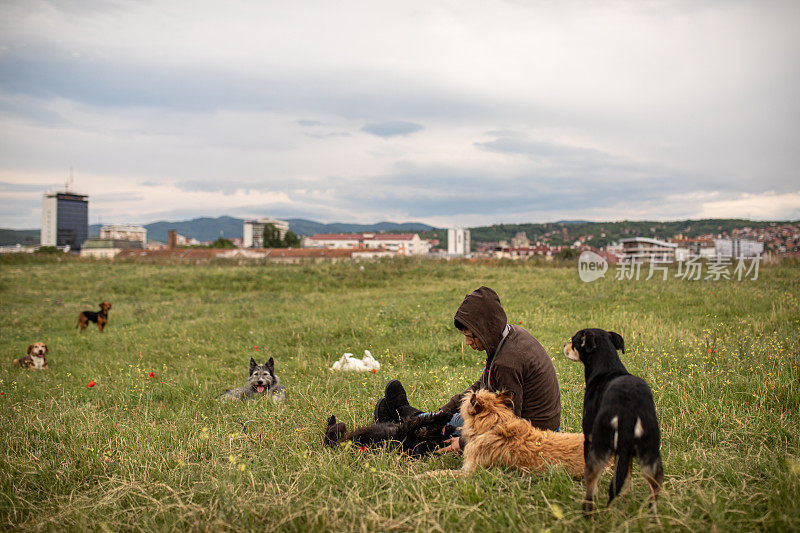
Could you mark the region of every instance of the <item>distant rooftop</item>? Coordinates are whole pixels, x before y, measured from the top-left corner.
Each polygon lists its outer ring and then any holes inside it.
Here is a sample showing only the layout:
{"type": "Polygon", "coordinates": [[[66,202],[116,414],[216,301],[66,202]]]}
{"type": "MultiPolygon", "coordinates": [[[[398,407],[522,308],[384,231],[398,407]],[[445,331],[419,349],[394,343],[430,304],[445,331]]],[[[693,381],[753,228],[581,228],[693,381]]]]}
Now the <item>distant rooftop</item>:
{"type": "Polygon", "coordinates": [[[643,243],[657,245],[672,248],[677,246],[677,244],[656,239],[649,238],[643,237],[636,237],[632,238],[619,239],[621,244],[630,243],[643,243]]]}

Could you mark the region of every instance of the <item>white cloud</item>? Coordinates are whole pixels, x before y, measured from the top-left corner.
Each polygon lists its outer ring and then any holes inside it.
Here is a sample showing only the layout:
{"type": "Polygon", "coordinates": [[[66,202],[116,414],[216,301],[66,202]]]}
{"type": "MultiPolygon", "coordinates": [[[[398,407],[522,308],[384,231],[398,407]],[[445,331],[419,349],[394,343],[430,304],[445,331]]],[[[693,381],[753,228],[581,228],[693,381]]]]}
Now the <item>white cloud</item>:
{"type": "Polygon", "coordinates": [[[744,194],[734,198],[704,202],[698,216],[706,218],[723,218],[742,217],[760,220],[800,220],[800,189],[798,191],[780,194],[770,191],[760,194],[744,194]]]}

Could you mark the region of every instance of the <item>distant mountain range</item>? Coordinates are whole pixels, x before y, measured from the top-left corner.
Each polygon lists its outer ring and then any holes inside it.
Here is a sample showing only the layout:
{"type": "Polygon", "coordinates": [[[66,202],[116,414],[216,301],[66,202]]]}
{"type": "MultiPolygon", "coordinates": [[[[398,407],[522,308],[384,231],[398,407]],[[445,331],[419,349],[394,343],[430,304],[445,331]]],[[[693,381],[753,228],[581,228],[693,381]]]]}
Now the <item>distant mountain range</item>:
{"type": "Polygon", "coordinates": [[[412,222],[406,223],[381,222],[373,224],[364,224],[336,223],[326,224],[304,219],[288,219],[290,226],[290,230],[299,235],[312,235],[318,233],[348,233],[371,232],[414,232],[429,231],[435,228],[426,224],[412,222]]]}
{"type": "Polygon", "coordinates": [[[0,246],[14,245],[18,244],[30,246],[31,245],[38,245],[40,242],[40,230],[38,229],[15,230],[11,229],[0,229],[0,246]]]}
{"type": "MultiPolygon", "coordinates": [[[[243,219],[226,216],[216,218],[203,217],[185,221],[159,221],[144,225],[148,232],[148,240],[167,242],[169,229],[175,229],[180,234],[203,242],[215,240],[221,236],[230,239],[243,237],[243,219]]],[[[433,227],[422,223],[403,223],[383,222],[371,224],[334,223],[328,224],[300,218],[287,220],[290,225],[290,230],[299,235],[312,235],[316,233],[394,232],[417,232],[433,230],[433,227]]],[[[20,230],[0,229],[0,245],[13,245],[17,244],[30,245],[39,244],[40,229],[20,230]]],[[[101,224],[94,224],[89,226],[89,237],[99,236],[101,224]]]]}
{"type": "MultiPolygon", "coordinates": [[[[160,221],[144,225],[148,232],[148,240],[154,240],[164,242],[168,241],[168,230],[175,229],[178,233],[187,237],[194,238],[202,242],[214,240],[220,237],[229,238],[243,238],[243,219],[226,216],[216,218],[210,218],[204,217],[191,220],[174,222],[160,221]]],[[[336,223],[327,224],[305,219],[286,219],[290,226],[290,230],[298,235],[312,235],[316,233],[334,233],[412,231],[421,231],[434,229],[430,226],[419,223],[400,223],[382,222],[374,224],[358,224],[336,223]]],[[[89,235],[99,235],[101,225],[91,225],[89,235]]]]}
{"type": "MultiPolygon", "coordinates": [[[[174,229],[180,234],[190,238],[194,238],[202,242],[215,240],[221,236],[230,239],[243,237],[243,219],[226,216],[216,218],[203,217],[185,221],[159,221],[144,225],[148,232],[148,240],[167,242],[169,230],[174,229]]],[[[383,222],[371,224],[334,223],[328,224],[300,218],[288,219],[290,230],[299,235],[312,235],[316,233],[398,232],[416,232],[429,231],[436,228],[422,223],[403,223],[383,222]]],[[[0,229],[0,245],[12,245],[16,244],[31,245],[39,244],[40,229],[20,230],[0,229]]],[[[89,237],[99,236],[101,224],[94,224],[89,226],[89,237]]]]}

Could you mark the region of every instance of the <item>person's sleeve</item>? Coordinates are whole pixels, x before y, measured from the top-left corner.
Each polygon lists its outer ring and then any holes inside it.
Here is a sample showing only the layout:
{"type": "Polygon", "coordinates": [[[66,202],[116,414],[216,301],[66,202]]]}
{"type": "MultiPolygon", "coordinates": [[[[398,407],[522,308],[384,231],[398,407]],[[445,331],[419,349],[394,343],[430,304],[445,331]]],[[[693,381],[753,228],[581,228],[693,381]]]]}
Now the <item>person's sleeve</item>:
{"type": "Polygon", "coordinates": [[[441,411],[453,414],[459,411],[461,402],[465,394],[471,391],[476,391],[480,389],[481,383],[480,379],[473,384],[461,393],[454,395],[451,399],[447,404],[440,408],[440,412],[441,411]]]}
{"type": "Polygon", "coordinates": [[[493,389],[497,392],[507,391],[513,393],[513,410],[515,415],[521,417],[523,396],[522,376],[519,370],[505,366],[495,365],[492,370],[493,389]]]}

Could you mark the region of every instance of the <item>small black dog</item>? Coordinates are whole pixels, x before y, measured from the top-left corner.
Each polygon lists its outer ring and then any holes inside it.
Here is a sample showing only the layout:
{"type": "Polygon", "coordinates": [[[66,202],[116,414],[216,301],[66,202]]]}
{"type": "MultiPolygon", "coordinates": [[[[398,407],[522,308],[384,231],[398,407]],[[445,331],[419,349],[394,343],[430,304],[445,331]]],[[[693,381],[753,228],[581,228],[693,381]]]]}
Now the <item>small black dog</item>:
{"type": "Polygon", "coordinates": [[[374,445],[389,442],[399,442],[403,451],[412,457],[419,457],[442,447],[448,439],[452,437],[455,428],[446,424],[451,420],[452,414],[440,412],[407,417],[400,422],[379,422],[348,432],[345,422],[337,422],[336,417],[332,415],[328,420],[324,440],[325,445],[334,446],[339,443],[351,441],[364,446],[374,445]]]}
{"type": "Polygon", "coordinates": [[[584,398],[582,426],[585,440],[584,445],[586,492],[584,509],[587,513],[594,509],[594,497],[601,472],[612,456],[616,456],[615,473],[609,488],[609,504],[627,483],[634,454],[649,485],[651,497],[651,508],[655,510],[657,497],[663,482],[663,469],[660,451],[660,432],[651,389],[644,380],[628,373],[617,354],[617,350],[625,352],[623,339],[619,334],[598,329],[585,329],[576,333],[564,347],[566,357],[584,364],[586,387],[584,398]]]}

